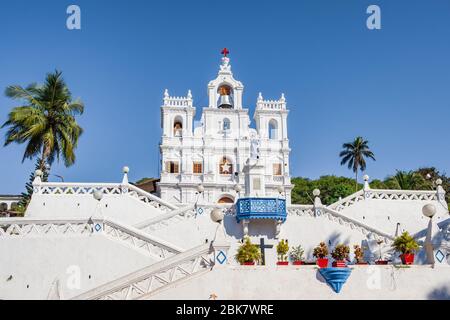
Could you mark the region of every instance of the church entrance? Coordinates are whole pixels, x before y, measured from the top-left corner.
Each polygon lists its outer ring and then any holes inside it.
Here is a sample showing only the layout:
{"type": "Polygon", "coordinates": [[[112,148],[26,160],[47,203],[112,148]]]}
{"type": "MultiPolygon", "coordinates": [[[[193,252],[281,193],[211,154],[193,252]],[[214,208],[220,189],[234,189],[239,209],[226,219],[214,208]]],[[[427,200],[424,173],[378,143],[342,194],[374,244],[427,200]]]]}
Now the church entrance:
{"type": "Polygon", "coordinates": [[[224,196],[222,197],[218,200],[219,205],[220,204],[232,204],[234,203],[234,199],[231,198],[227,196],[224,196]]]}

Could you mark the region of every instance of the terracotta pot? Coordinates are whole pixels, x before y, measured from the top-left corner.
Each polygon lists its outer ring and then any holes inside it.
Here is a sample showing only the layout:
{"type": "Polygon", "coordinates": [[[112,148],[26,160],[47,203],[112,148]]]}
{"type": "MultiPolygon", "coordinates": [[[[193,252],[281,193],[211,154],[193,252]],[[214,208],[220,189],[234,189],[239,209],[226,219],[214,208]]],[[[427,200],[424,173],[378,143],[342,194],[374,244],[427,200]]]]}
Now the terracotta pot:
{"type": "Polygon", "coordinates": [[[318,258],[316,262],[320,269],[321,268],[327,268],[328,266],[328,258],[318,258]]]}
{"type": "Polygon", "coordinates": [[[357,262],[356,265],[368,265],[368,262],[357,262]]]}
{"type": "Polygon", "coordinates": [[[345,261],[343,260],[339,260],[337,261],[333,261],[332,266],[333,267],[342,268],[347,266],[345,261]]]}
{"type": "Polygon", "coordinates": [[[288,261],[279,261],[278,260],[277,265],[283,266],[287,266],[289,264],[288,261]]]}
{"type": "Polygon", "coordinates": [[[410,265],[414,263],[414,259],[415,255],[413,254],[403,254],[401,255],[400,256],[400,257],[402,261],[402,263],[406,265],[410,265]]]}
{"type": "Polygon", "coordinates": [[[293,265],[303,265],[303,261],[293,261],[293,265]]]}
{"type": "Polygon", "coordinates": [[[377,265],[387,265],[388,263],[388,261],[386,260],[376,260],[375,263],[377,265]]]}
{"type": "Polygon", "coordinates": [[[250,266],[255,265],[255,262],[244,262],[242,265],[250,266]]]}

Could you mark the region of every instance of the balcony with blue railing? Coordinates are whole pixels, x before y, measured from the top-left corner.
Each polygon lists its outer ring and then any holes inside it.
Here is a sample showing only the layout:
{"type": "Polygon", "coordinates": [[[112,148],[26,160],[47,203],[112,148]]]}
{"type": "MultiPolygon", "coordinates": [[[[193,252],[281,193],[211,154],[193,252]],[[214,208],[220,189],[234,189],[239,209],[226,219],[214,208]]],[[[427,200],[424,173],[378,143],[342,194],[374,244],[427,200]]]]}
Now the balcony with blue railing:
{"type": "Polygon", "coordinates": [[[241,220],[260,219],[271,219],[280,221],[285,222],[287,216],[285,199],[269,198],[242,198],[237,201],[236,206],[236,217],[238,224],[241,220]]]}

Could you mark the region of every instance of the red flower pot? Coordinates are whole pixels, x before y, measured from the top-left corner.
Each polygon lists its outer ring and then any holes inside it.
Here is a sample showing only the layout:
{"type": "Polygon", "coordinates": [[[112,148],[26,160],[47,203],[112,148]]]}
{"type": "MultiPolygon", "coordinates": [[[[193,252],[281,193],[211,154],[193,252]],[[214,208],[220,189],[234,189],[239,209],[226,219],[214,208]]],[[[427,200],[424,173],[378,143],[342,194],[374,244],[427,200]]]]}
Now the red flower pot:
{"type": "Polygon", "coordinates": [[[255,265],[255,262],[244,262],[242,265],[250,266],[255,265]]]}
{"type": "Polygon", "coordinates": [[[387,265],[388,263],[388,261],[386,260],[379,260],[375,261],[375,264],[378,265],[387,265]]]}
{"type": "Polygon", "coordinates": [[[346,262],[342,260],[337,260],[339,261],[335,261],[332,263],[332,267],[334,267],[337,268],[335,267],[341,268],[346,267],[346,262]]]}
{"type": "Polygon", "coordinates": [[[316,262],[320,269],[321,268],[327,268],[328,266],[328,259],[326,258],[318,258],[316,262]]]}
{"type": "Polygon", "coordinates": [[[278,260],[277,265],[286,266],[288,265],[288,261],[279,261],[278,260]]]}
{"type": "Polygon", "coordinates": [[[303,261],[293,261],[293,265],[302,265],[303,263],[303,261]]]}
{"type": "Polygon", "coordinates": [[[415,255],[413,254],[404,254],[400,255],[400,257],[402,261],[402,263],[406,265],[410,265],[413,264],[415,255]]]}

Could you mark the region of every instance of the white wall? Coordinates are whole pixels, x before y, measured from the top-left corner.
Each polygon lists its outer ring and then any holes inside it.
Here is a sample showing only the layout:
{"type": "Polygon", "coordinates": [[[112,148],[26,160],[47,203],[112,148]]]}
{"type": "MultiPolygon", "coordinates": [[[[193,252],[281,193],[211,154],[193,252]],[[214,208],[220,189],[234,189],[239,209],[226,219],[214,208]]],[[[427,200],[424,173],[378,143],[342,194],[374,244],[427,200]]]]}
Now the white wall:
{"type": "Polygon", "coordinates": [[[434,218],[438,223],[446,219],[450,218],[448,211],[442,204],[437,201],[403,200],[382,200],[368,199],[357,202],[351,206],[344,208],[340,213],[386,233],[394,236],[398,222],[401,228],[400,232],[408,231],[411,235],[427,228],[428,218],[424,217],[422,213],[422,207],[429,202],[435,205],[437,212],[434,218]]]}
{"type": "MultiPolygon", "coordinates": [[[[329,241],[331,241],[330,251],[337,243],[345,243],[352,247],[356,244],[361,245],[362,240],[366,240],[366,236],[357,230],[330,220],[324,216],[313,217],[311,216],[301,216],[289,215],[286,222],[282,225],[279,239],[288,239],[290,246],[296,246],[300,244],[304,248],[307,259],[313,260],[312,253],[313,248],[324,240],[329,246],[329,241]]],[[[202,215],[171,223],[167,226],[163,226],[151,232],[152,235],[184,248],[190,248],[205,243],[205,239],[213,240],[217,225],[211,221],[208,210],[202,215]]],[[[266,244],[273,245],[273,249],[266,249],[266,261],[267,265],[275,265],[277,260],[276,249],[279,240],[274,238],[275,234],[275,220],[251,220],[249,227],[249,235],[253,243],[260,244],[260,238],[264,238],[266,244]]],[[[234,256],[243,236],[243,232],[242,225],[237,223],[235,216],[225,216],[224,225],[228,238],[231,244],[230,257],[234,256]]],[[[233,263],[236,264],[233,258],[233,263]]]]}
{"type": "Polygon", "coordinates": [[[96,215],[101,214],[123,223],[133,225],[150,218],[154,217],[163,213],[162,211],[133,197],[125,195],[110,195],[104,194],[100,208],[98,201],[94,199],[91,194],[83,195],[67,195],[49,194],[51,195],[34,194],[26,212],[26,217],[37,217],[50,219],[53,218],[87,218],[96,215]]]}
{"type": "Polygon", "coordinates": [[[152,258],[115,241],[109,239],[101,235],[86,236],[22,237],[1,238],[0,245],[0,299],[46,299],[52,284],[57,277],[60,281],[63,299],[67,299],[100,285],[137,270],[155,262],[152,258]],[[81,273],[81,285],[79,289],[72,289],[68,287],[68,281],[70,277],[69,271],[71,266],[78,266],[81,273]],[[11,275],[12,279],[8,280],[11,275]]]}
{"type": "Polygon", "coordinates": [[[400,299],[450,299],[450,267],[445,267],[441,269],[433,269],[429,266],[413,266],[409,268],[397,268],[393,266],[354,266],[352,273],[339,294],[335,293],[326,283],[315,267],[311,266],[290,267],[257,267],[239,266],[233,267],[217,268],[202,276],[177,285],[154,295],[149,299],[184,299],[188,300],[192,299],[207,300],[214,292],[218,300],[239,299],[262,300],[295,299],[400,299]]]}

